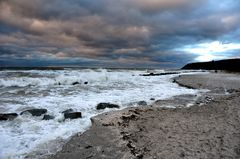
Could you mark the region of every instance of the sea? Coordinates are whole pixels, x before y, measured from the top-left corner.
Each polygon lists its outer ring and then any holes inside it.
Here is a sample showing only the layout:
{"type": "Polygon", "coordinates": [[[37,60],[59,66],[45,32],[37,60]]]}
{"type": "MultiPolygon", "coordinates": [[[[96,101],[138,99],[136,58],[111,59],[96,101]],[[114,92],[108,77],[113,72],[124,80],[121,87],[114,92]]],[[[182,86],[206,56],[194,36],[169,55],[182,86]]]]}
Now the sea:
{"type": "Polygon", "coordinates": [[[195,74],[200,72],[177,70],[150,69],[93,69],[73,68],[51,69],[21,69],[0,69],[0,113],[15,113],[19,114],[23,111],[28,109],[37,108],[47,109],[47,114],[54,116],[56,118],[49,120],[42,120],[43,116],[36,117],[29,115],[19,115],[14,120],[4,121],[0,121],[0,159],[44,158],[49,155],[55,153],[74,135],[78,133],[82,133],[88,129],[91,125],[90,118],[99,114],[109,111],[114,111],[119,109],[111,109],[97,110],[96,105],[101,102],[117,104],[122,109],[131,106],[131,107],[138,106],[138,101],[145,101],[150,105],[155,101],[150,98],[157,100],[170,98],[177,95],[188,94],[198,94],[199,90],[184,88],[173,82],[174,77],[185,74],[195,74]],[[64,120],[64,116],[62,112],[70,108],[78,112],[82,112],[82,118],[76,119],[70,119],[64,120]],[[140,76],[148,73],[163,74],[158,76],[140,76]]]}

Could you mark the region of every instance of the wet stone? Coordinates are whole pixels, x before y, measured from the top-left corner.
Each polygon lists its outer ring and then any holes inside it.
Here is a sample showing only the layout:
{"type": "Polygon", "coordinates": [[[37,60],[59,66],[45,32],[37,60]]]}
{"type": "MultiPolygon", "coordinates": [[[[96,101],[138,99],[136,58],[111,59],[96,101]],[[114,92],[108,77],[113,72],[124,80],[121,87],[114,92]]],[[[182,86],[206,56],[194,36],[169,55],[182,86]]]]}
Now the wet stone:
{"type": "Polygon", "coordinates": [[[147,102],[145,101],[139,101],[137,104],[141,106],[147,106],[147,102]]]}
{"type": "Polygon", "coordinates": [[[16,118],[18,115],[17,113],[7,113],[5,114],[0,114],[0,121],[12,120],[16,118]]]}
{"type": "Polygon", "coordinates": [[[26,110],[20,113],[20,115],[27,114],[28,113],[32,115],[33,116],[40,116],[46,113],[47,113],[47,109],[28,109],[30,110],[26,110]]]}
{"type": "Polygon", "coordinates": [[[78,82],[73,82],[72,85],[77,85],[81,83],[78,82]]]}
{"type": "Polygon", "coordinates": [[[67,119],[73,119],[82,118],[82,113],[80,112],[71,112],[67,113],[64,113],[64,118],[67,119]]]}
{"type": "Polygon", "coordinates": [[[49,120],[54,119],[54,116],[48,115],[44,115],[42,120],[49,120]]]}
{"type": "Polygon", "coordinates": [[[108,108],[119,108],[121,107],[115,104],[107,103],[99,103],[96,107],[97,110],[108,108]]]}
{"type": "Polygon", "coordinates": [[[71,108],[66,110],[65,110],[60,113],[64,113],[62,114],[73,112],[73,109],[71,108]]]}

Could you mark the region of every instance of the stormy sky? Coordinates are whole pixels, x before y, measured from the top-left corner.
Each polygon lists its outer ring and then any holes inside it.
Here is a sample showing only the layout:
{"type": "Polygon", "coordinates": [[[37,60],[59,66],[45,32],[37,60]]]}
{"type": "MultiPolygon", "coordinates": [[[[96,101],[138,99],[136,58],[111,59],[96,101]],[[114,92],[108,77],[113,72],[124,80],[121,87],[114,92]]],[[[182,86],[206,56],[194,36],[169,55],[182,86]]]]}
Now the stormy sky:
{"type": "Polygon", "coordinates": [[[180,67],[189,62],[216,60],[220,59],[240,57],[240,0],[227,0],[223,1],[215,0],[0,0],[0,66],[73,66],[96,67],[161,67],[166,68],[170,67],[175,68],[180,67]]]}

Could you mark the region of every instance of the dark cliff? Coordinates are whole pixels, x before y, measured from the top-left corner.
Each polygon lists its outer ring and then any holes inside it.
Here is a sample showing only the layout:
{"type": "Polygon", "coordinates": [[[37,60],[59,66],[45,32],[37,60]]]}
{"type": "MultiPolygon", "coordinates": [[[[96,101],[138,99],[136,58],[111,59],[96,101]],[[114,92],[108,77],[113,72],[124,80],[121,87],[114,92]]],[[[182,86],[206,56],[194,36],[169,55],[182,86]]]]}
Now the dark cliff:
{"type": "Polygon", "coordinates": [[[186,65],[181,69],[196,69],[213,70],[222,70],[235,71],[240,72],[240,59],[229,59],[225,60],[215,61],[206,62],[192,63],[186,65]]]}

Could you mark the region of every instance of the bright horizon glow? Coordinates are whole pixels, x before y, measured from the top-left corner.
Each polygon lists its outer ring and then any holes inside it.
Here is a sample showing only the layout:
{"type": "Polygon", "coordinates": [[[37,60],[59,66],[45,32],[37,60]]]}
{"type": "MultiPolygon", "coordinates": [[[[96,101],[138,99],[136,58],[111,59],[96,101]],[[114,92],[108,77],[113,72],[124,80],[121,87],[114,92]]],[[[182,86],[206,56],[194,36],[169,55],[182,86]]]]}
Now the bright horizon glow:
{"type": "Polygon", "coordinates": [[[198,55],[198,57],[194,60],[202,62],[207,61],[223,59],[228,57],[228,55],[224,54],[223,56],[223,53],[230,51],[236,50],[240,49],[240,43],[227,43],[225,44],[219,41],[212,41],[214,42],[207,43],[203,43],[194,45],[190,45],[183,48],[182,51],[188,52],[192,54],[198,55]]]}
{"type": "Polygon", "coordinates": [[[201,55],[194,59],[197,61],[202,62],[203,62],[215,60],[219,60],[227,58],[226,56],[216,56],[209,54],[205,54],[207,55],[201,55]]]}

